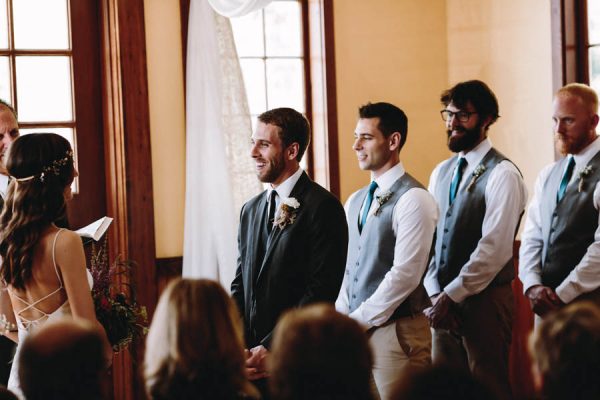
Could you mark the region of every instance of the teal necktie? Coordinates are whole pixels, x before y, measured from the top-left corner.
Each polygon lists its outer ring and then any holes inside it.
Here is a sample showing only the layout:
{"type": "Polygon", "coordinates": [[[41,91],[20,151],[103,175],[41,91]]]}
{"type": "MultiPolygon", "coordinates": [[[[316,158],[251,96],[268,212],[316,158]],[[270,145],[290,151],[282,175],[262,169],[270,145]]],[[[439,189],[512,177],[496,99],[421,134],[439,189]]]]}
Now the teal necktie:
{"type": "Polygon", "coordinates": [[[451,184],[449,196],[449,204],[452,204],[456,196],[467,162],[464,157],[460,157],[457,165],[455,174],[451,184]]]}
{"type": "Polygon", "coordinates": [[[567,167],[560,183],[559,189],[557,195],[557,202],[561,200],[564,196],[566,191],[566,189],[571,179],[573,171],[575,164],[574,157],[569,155],[569,159],[567,167]]]}
{"type": "Polygon", "coordinates": [[[362,232],[362,227],[365,225],[373,198],[374,193],[378,186],[376,182],[372,181],[369,187],[368,195],[367,195],[359,225],[359,232],[362,232]]]}

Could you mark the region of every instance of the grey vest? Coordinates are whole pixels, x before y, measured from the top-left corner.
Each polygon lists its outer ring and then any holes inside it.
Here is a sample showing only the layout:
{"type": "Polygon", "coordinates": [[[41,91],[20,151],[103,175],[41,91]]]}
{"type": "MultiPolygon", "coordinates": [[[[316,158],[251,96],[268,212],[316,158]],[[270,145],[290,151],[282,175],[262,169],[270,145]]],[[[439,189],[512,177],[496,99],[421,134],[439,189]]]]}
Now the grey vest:
{"type": "MultiPolygon", "coordinates": [[[[472,175],[464,175],[465,185],[461,186],[452,205],[449,205],[449,190],[458,155],[444,162],[440,169],[437,179],[435,196],[439,206],[441,215],[446,216],[438,221],[435,248],[435,260],[438,273],[438,281],[442,289],[458,276],[462,268],[469,260],[471,255],[475,250],[482,235],[482,226],[486,210],[485,193],[487,182],[492,170],[501,162],[509,159],[493,148],[483,157],[480,164],[486,168],[477,179],[471,190],[466,191],[473,177],[472,175]]],[[[491,282],[489,287],[498,286],[510,282],[515,277],[512,257],[491,282]]]]}
{"type": "MultiPolygon", "coordinates": [[[[590,161],[591,172],[584,178],[581,192],[579,192],[579,177],[575,175],[575,178],[567,188],[564,197],[557,204],[556,196],[565,167],[567,158],[563,158],[553,167],[548,178],[544,183],[541,201],[541,217],[543,244],[542,263],[542,283],[554,290],[568,275],[581,260],[585,254],[589,245],[594,242],[594,234],[598,226],[598,210],[594,207],[593,198],[593,193],[600,178],[600,151],[590,161]]],[[[572,174],[577,174],[576,170],[572,174]]]]}
{"type": "MultiPolygon", "coordinates": [[[[348,313],[353,312],[367,299],[373,294],[393,264],[396,236],[392,227],[393,210],[399,199],[411,188],[424,188],[421,184],[408,174],[405,174],[390,187],[391,197],[381,207],[377,215],[372,215],[367,221],[362,230],[362,235],[358,230],[358,221],[360,210],[368,191],[368,187],[361,189],[353,198],[350,204],[348,213],[349,237],[348,254],[346,268],[347,293],[349,301],[348,313]]],[[[395,311],[391,317],[390,321],[403,317],[417,314],[430,305],[429,299],[422,284],[422,277],[419,285],[395,311]]],[[[376,207],[374,203],[372,207],[376,207]]]]}

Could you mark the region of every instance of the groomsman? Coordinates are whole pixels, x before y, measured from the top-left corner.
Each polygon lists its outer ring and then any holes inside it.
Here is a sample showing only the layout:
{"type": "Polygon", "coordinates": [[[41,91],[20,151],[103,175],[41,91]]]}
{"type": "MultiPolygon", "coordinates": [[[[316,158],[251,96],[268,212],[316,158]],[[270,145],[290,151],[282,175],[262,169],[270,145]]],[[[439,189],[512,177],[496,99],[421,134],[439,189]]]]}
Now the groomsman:
{"type": "Polygon", "coordinates": [[[508,360],[511,338],[514,305],[511,284],[514,277],[513,254],[513,242],[526,202],[527,192],[520,173],[515,165],[493,147],[487,136],[488,128],[499,118],[497,98],[485,83],[475,80],[457,84],[442,94],[441,102],[444,107],[441,114],[446,126],[449,149],[457,154],[436,167],[431,176],[429,190],[435,197],[440,209],[434,253],[425,281],[425,286],[433,302],[432,308],[426,312],[433,330],[433,364],[446,363],[458,368],[469,369],[473,375],[490,385],[503,400],[512,397],[508,376],[508,360]]]}
{"type": "Polygon", "coordinates": [[[595,91],[587,85],[574,83],[561,88],[555,95],[553,105],[554,134],[557,150],[565,157],[543,168],[538,176],[533,199],[529,208],[520,251],[520,277],[523,283],[525,295],[529,298],[534,313],[541,317],[565,304],[581,299],[590,299],[600,303],[600,237],[599,220],[600,194],[600,143],[596,131],[598,124],[598,97],[595,91]]]}
{"type": "MultiPolygon", "coordinates": [[[[8,149],[10,145],[19,135],[19,130],[16,112],[12,106],[6,102],[0,99],[0,212],[2,208],[7,191],[9,177],[5,165],[6,158],[8,149]]],[[[15,348],[15,344],[6,337],[0,337],[0,384],[6,385],[7,384],[15,348]]]]}
{"type": "Polygon", "coordinates": [[[355,139],[353,149],[356,153],[359,169],[371,171],[371,183],[350,196],[345,206],[349,232],[348,254],[344,279],[336,304],[336,309],[361,323],[368,332],[374,355],[373,375],[377,389],[382,399],[390,399],[391,392],[406,367],[423,367],[431,364],[431,334],[427,320],[422,311],[431,304],[422,284],[422,280],[429,260],[438,212],[435,200],[419,182],[406,172],[400,158],[400,152],[407,139],[407,118],[403,111],[389,103],[369,103],[359,108],[359,118],[354,135],[355,139]]]}
{"type": "MultiPolygon", "coordinates": [[[[232,295],[238,306],[244,321],[246,344],[251,355],[247,362],[249,375],[253,379],[265,378],[268,374],[266,367],[273,330],[279,318],[286,310],[317,302],[334,302],[341,286],[346,256],[348,235],[343,207],[333,195],[310,179],[299,164],[310,140],[310,127],[303,115],[291,108],[277,108],[259,115],[256,130],[252,137],[251,156],[254,160],[258,178],[269,186],[265,191],[247,202],[241,210],[238,238],[239,252],[237,272],[231,286],[232,295]]],[[[257,385],[265,393],[264,381],[257,385]]]]}

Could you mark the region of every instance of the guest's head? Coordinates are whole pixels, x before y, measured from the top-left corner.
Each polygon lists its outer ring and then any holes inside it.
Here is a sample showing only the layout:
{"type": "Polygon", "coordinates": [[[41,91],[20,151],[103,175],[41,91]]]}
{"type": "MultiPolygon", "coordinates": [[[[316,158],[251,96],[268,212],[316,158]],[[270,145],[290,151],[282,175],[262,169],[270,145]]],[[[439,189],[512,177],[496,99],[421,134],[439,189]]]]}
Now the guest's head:
{"type": "Polygon", "coordinates": [[[426,369],[406,370],[391,398],[395,400],[453,400],[457,399],[464,400],[492,400],[497,398],[489,388],[475,378],[467,371],[447,366],[437,366],[426,369]]]}
{"type": "Polygon", "coordinates": [[[244,394],[252,398],[257,392],[245,377],[245,360],[241,324],[238,312],[233,302],[223,288],[216,282],[210,280],[176,279],[169,284],[160,298],[147,337],[144,370],[146,390],[150,398],[157,400],[176,398],[181,399],[215,398],[228,399],[244,394]]]}
{"type": "Polygon", "coordinates": [[[548,315],[541,323],[533,333],[530,339],[530,352],[533,359],[533,371],[536,384],[544,399],[552,400],[557,399],[595,399],[600,398],[600,345],[600,309],[594,304],[590,302],[577,302],[548,315]]]}
{"type": "Polygon", "coordinates": [[[477,79],[459,83],[441,94],[440,100],[444,108],[441,112],[442,118],[445,122],[449,149],[454,152],[469,152],[487,137],[487,130],[499,117],[499,110],[497,98],[490,88],[483,82],[477,79]]]}
{"type": "Polygon", "coordinates": [[[104,342],[97,328],[88,322],[81,320],[65,319],[60,321],[47,323],[37,331],[33,332],[23,343],[20,352],[18,373],[22,390],[27,400],[56,399],[103,399],[102,386],[102,374],[104,366],[104,342]]]}
{"type": "Polygon", "coordinates": [[[571,83],[558,90],[554,98],[553,105],[554,137],[557,150],[563,154],[577,154],[580,152],[596,139],[597,135],[596,130],[599,121],[598,110],[598,97],[594,89],[586,85],[578,83],[571,83]]]}
{"type": "MultiPolygon", "coordinates": [[[[19,131],[16,112],[14,108],[4,100],[0,99],[0,168],[4,169],[5,156],[9,147],[12,143],[19,135],[19,131]]],[[[4,173],[3,169],[1,173],[4,173]]]]}
{"type": "Polygon", "coordinates": [[[269,384],[274,398],[278,400],[339,399],[353,400],[372,399],[370,380],[372,361],[372,357],[365,332],[356,321],[335,311],[332,306],[322,304],[309,306],[286,313],[279,322],[275,331],[271,357],[271,376],[269,384]]]}
{"type": "Polygon", "coordinates": [[[310,127],[308,122],[302,114],[290,108],[277,108],[265,112],[258,117],[256,129],[252,136],[251,156],[255,162],[257,176],[261,182],[270,183],[275,187],[284,181],[296,171],[310,141],[310,127]]]}
{"type": "Polygon", "coordinates": [[[66,200],[72,196],[70,186],[77,174],[74,166],[72,149],[68,141],[59,135],[48,133],[36,133],[22,136],[16,139],[10,148],[6,165],[9,175],[13,178],[9,186],[4,208],[0,217],[0,256],[2,260],[0,275],[4,281],[21,290],[31,277],[31,266],[34,253],[33,249],[44,231],[54,222],[64,217],[66,212],[66,200]]]}

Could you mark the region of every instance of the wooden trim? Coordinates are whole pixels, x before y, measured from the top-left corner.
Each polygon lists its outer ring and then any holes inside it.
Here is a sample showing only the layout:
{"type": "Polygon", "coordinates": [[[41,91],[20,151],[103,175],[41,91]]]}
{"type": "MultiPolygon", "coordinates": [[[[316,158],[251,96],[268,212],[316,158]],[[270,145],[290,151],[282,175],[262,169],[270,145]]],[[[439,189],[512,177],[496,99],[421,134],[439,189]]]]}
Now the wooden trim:
{"type": "Polygon", "coordinates": [[[180,0],[181,31],[182,56],[183,64],[182,63],[183,69],[184,87],[185,89],[186,81],[186,75],[187,67],[186,69],[187,57],[187,44],[188,28],[189,20],[190,0],[180,0]]]}
{"type": "MultiPolygon", "coordinates": [[[[133,279],[137,288],[138,301],[146,306],[151,317],[157,300],[157,287],[155,267],[155,252],[154,219],[148,94],[144,10],[143,0],[102,0],[101,13],[103,44],[103,56],[104,116],[106,129],[105,141],[107,188],[107,207],[109,214],[115,216],[115,227],[110,236],[111,260],[117,253],[138,263],[133,279]]],[[[145,398],[141,376],[133,372],[131,355],[125,352],[114,359],[114,397],[120,399],[145,398]]],[[[141,352],[137,352],[137,366],[141,365],[141,352]]],[[[133,351],[142,349],[140,343],[133,351]]]]}
{"type": "Polygon", "coordinates": [[[589,85],[589,74],[588,37],[587,1],[582,0],[576,1],[575,18],[574,24],[576,31],[576,46],[577,68],[577,82],[584,83],[589,85]]]}
{"type": "Polygon", "coordinates": [[[313,128],[312,160],[315,180],[327,188],[336,196],[340,197],[339,170],[338,141],[337,106],[334,40],[333,11],[333,0],[308,0],[309,59],[311,60],[310,67],[313,128]]]}
{"type": "Polygon", "coordinates": [[[182,269],[183,259],[180,255],[179,257],[161,258],[156,258],[156,267],[158,284],[158,288],[159,296],[170,281],[175,278],[182,276],[182,269]]]}
{"type": "Polygon", "coordinates": [[[552,63],[552,80],[553,92],[555,92],[565,84],[566,70],[565,50],[564,39],[565,35],[563,1],[561,0],[551,0],[551,31],[552,63]]]}

